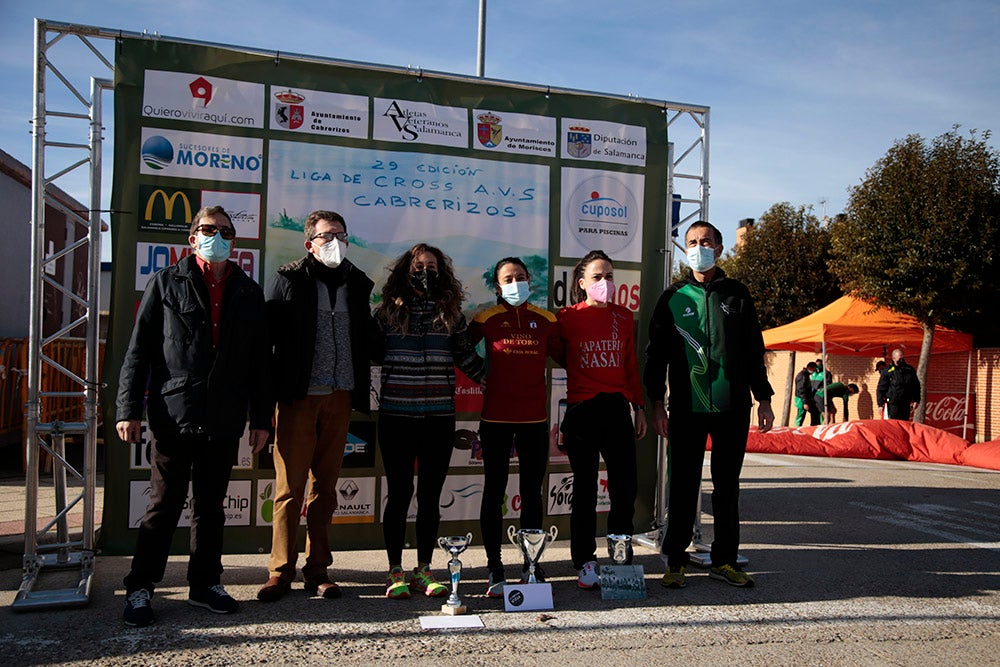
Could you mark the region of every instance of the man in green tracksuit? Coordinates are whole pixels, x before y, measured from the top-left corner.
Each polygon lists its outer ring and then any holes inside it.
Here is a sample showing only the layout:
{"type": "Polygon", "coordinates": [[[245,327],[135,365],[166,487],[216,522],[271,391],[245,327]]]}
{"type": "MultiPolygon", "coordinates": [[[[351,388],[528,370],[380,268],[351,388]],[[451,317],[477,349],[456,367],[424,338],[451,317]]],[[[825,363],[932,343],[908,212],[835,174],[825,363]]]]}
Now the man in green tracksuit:
{"type": "Polygon", "coordinates": [[[707,438],[712,437],[711,473],[713,482],[712,505],[715,532],[710,576],[737,586],[752,587],[753,579],[736,565],[739,542],[739,477],[746,449],[750,421],[751,393],[759,401],[758,416],[761,433],[770,430],[774,419],[769,400],[774,393],[767,378],[761,329],[752,298],[745,285],[729,277],[714,264],[723,250],[721,232],[711,224],[700,221],[692,224],[685,236],[691,275],[668,288],[660,297],[651,320],[644,379],[655,431],[668,440],[669,473],[669,510],[667,531],[661,551],[668,567],[661,583],[671,589],[685,586],[684,574],[695,516],[707,438]],[[669,381],[669,418],[664,399],[666,392],[665,381],[669,381]]]}
{"type": "Polygon", "coordinates": [[[843,400],[844,412],[844,422],[849,421],[849,412],[848,401],[850,396],[855,395],[859,393],[859,388],[855,383],[846,384],[839,382],[834,382],[826,385],[825,391],[823,385],[817,390],[815,398],[815,404],[817,409],[824,409],[824,424],[830,424],[834,422],[836,410],[833,399],[838,397],[843,400]]]}

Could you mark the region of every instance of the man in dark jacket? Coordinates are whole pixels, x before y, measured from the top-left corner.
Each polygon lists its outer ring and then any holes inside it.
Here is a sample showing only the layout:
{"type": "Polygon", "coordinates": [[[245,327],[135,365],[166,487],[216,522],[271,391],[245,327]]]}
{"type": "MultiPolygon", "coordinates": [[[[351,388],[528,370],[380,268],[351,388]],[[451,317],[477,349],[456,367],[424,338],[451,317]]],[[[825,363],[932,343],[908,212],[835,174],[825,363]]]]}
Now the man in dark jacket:
{"type": "Polygon", "coordinates": [[[267,309],[273,346],[272,367],[273,388],[277,400],[274,456],[276,483],[268,580],[256,595],[261,602],[273,602],[287,594],[296,576],[298,529],[303,502],[306,498],[306,558],[302,570],[306,590],[327,599],[340,597],[340,588],[327,576],[332,560],[328,531],[337,502],[336,487],[344,455],[352,409],[369,413],[370,345],[374,332],[368,299],[375,284],[345,257],[349,243],[345,220],[336,212],[319,210],[309,214],[304,226],[306,256],[279,268],[267,287],[267,309]],[[307,500],[305,494],[307,479],[312,485],[307,500]]]}
{"type": "Polygon", "coordinates": [[[889,419],[910,420],[912,411],[918,406],[921,399],[921,387],[915,369],[904,360],[902,350],[897,348],[892,353],[892,363],[881,376],[877,385],[876,398],[879,407],[887,406],[889,419]]]}
{"type": "Polygon", "coordinates": [[[815,362],[809,362],[795,377],[794,383],[795,389],[795,403],[797,410],[795,421],[795,427],[803,425],[806,412],[810,414],[810,425],[820,425],[820,411],[815,405],[815,391],[812,386],[811,379],[812,375],[817,372],[817,366],[815,362]]]}
{"type": "Polygon", "coordinates": [[[215,205],[196,212],[188,239],[195,253],[158,272],[149,282],[139,307],[129,345],[120,370],[116,429],[123,442],[139,442],[144,400],[149,427],[155,438],[151,455],[150,501],[140,527],[131,569],[124,581],[126,591],[125,624],[145,626],[153,621],[150,599],[156,583],[162,580],[172,537],[187,499],[189,480],[193,491],[190,555],[188,569],[189,603],[219,613],[234,613],[239,606],[221,585],[224,515],[223,502],[249,413],[251,446],[259,448],[266,442],[270,420],[266,368],[267,342],[262,289],[235,264],[228,260],[236,232],[226,211],[215,205]]]}
{"type": "Polygon", "coordinates": [[[707,437],[712,439],[711,468],[715,539],[712,545],[710,576],[735,586],[750,587],[755,581],[736,564],[739,542],[739,480],[750,424],[751,393],[759,401],[758,418],[761,433],[769,430],[774,422],[770,401],[773,392],[767,378],[761,329],[751,295],[743,284],[726,276],[715,264],[723,249],[721,232],[711,224],[701,221],[693,223],[686,233],[687,258],[693,273],[670,287],[660,296],[651,319],[644,382],[652,407],[654,431],[668,440],[669,476],[668,526],[661,552],[668,567],[661,584],[669,588],[683,588],[701,480],[707,437]],[[665,380],[669,382],[669,419],[664,398],[666,391],[665,380]]]}

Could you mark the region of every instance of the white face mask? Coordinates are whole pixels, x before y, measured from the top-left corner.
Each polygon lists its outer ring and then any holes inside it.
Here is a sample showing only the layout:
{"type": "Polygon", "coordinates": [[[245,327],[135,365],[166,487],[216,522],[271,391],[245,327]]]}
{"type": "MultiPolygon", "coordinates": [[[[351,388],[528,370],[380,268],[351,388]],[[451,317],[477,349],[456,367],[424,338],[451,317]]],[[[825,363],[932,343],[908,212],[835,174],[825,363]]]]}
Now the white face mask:
{"type": "Polygon", "coordinates": [[[690,267],[695,271],[702,273],[712,269],[715,265],[715,249],[699,245],[697,246],[689,247],[686,252],[687,261],[690,267]]]}
{"type": "Polygon", "coordinates": [[[326,266],[330,268],[337,268],[342,262],[346,255],[347,244],[339,239],[333,239],[318,247],[318,259],[326,266]]]}
{"type": "Polygon", "coordinates": [[[516,307],[526,302],[530,293],[530,287],[528,282],[522,281],[515,282],[501,285],[501,297],[512,306],[516,307]]]}
{"type": "Polygon", "coordinates": [[[196,233],[197,250],[197,254],[204,260],[208,262],[221,262],[230,258],[232,244],[231,241],[224,239],[220,233],[211,236],[210,237],[200,232],[196,233]]]}

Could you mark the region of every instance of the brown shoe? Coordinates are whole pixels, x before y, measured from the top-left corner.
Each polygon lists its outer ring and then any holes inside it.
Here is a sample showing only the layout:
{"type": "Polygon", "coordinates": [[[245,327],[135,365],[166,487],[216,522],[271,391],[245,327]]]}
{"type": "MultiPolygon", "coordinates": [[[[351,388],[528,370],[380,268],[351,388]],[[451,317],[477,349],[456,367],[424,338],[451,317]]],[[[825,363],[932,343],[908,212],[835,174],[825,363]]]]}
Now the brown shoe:
{"type": "Polygon", "coordinates": [[[342,597],[342,592],[339,586],[335,583],[331,581],[326,577],[305,582],[304,587],[306,591],[313,595],[322,597],[326,599],[334,599],[342,597]]]}
{"type": "Polygon", "coordinates": [[[267,603],[278,601],[291,589],[290,583],[281,578],[273,575],[259,590],[257,594],[257,599],[262,602],[267,603]]]}

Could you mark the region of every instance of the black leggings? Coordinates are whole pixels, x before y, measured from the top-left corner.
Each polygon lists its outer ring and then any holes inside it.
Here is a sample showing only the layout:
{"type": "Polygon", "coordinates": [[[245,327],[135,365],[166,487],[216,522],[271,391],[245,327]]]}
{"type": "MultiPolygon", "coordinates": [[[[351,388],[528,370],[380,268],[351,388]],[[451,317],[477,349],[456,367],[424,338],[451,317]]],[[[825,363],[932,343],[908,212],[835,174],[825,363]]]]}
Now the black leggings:
{"type": "Polygon", "coordinates": [[[575,569],[580,569],[588,561],[596,560],[596,516],[599,457],[603,457],[606,466],[610,507],[607,520],[607,533],[612,534],[633,534],[634,507],[638,488],[636,450],[632,418],[627,400],[621,394],[600,394],[594,398],[569,406],[562,425],[565,447],[573,474],[573,493],[570,523],[571,558],[575,569]]]}
{"type": "Polygon", "coordinates": [[[378,438],[387,484],[387,500],[382,519],[384,540],[390,567],[401,565],[405,539],[407,515],[414,488],[414,465],[418,469],[416,535],[418,563],[430,563],[435,548],[440,520],[440,496],[448,471],[455,435],[455,416],[412,416],[381,415],[378,422],[379,434],[378,438]]]}
{"type": "Polygon", "coordinates": [[[542,529],[542,485],[548,457],[548,431],[546,422],[524,423],[505,423],[481,421],[479,435],[483,450],[484,487],[480,511],[480,522],[489,569],[502,566],[501,547],[503,540],[503,508],[509,473],[511,451],[516,447],[518,457],[519,479],[519,492],[512,502],[520,502],[520,528],[542,529]]]}

